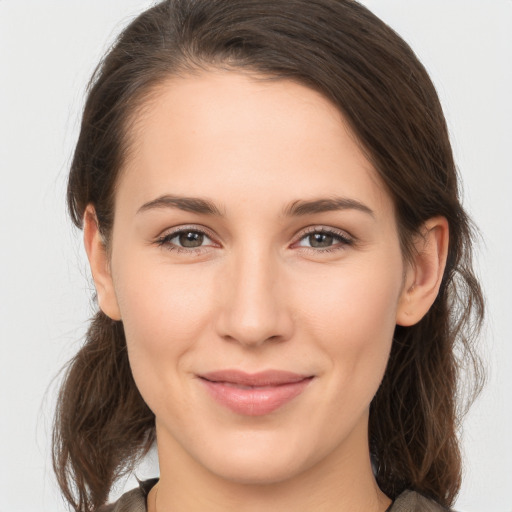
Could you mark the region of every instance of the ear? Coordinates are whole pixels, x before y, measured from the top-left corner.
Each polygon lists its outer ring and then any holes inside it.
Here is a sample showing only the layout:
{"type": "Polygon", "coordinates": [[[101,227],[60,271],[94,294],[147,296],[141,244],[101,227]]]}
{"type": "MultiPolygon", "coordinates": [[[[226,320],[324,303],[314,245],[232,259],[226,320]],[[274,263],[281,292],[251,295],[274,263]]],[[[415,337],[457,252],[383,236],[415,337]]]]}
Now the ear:
{"type": "Polygon", "coordinates": [[[121,316],[116,297],[110,267],[109,258],[103,237],[100,232],[94,207],[90,203],[86,209],[84,216],[84,243],[96,289],[99,307],[103,312],[113,320],[121,320],[121,316]]]}
{"type": "Polygon", "coordinates": [[[414,252],[412,261],[408,263],[403,287],[398,305],[396,323],[402,326],[410,326],[419,322],[431,307],[439,291],[445,268],[449,242],[449,226],[445,217],[434,217],[425,222],[414,243],[414,252]]]}

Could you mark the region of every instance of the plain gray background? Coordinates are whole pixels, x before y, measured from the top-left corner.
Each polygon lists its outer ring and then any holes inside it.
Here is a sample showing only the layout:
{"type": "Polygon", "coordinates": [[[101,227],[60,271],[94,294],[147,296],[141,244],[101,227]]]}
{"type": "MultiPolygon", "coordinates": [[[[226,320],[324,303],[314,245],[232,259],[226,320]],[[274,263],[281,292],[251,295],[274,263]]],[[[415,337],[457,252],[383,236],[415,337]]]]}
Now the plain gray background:
{"type": "MultiPolygon", "coordinates": [[[[75,232],[66,216],[64,197],[67,170],[77,130],[86,83],[99,58],[122,27],[151,2],[142,0],[0,0],[0,433],[0,512],[65,511],[50,470],[49,445],[58,371],[77,349],[91,311],[92,289],[79,233],[75,232]]],[[[450,128],[456,158],[464,180],[464,203],[483,233],[485,243],[480,246],[477,263],[488,298],[488,320],[481,347],[489,369],[487,388],[464,423],[465,480],[456,509],[467,512],[512,512],[512,397],[512,272],[512,156],[512,2],[508,0],[367,0],[363,2],[400,33],[411,45],[430,72],[440,94],[450,128]]],[[[149,460],[139,471],[140,478],[154,475],[155,460],[149,460]]],[[[133,484],[133,478],[117,487],[119,492],[133,484]]]]}

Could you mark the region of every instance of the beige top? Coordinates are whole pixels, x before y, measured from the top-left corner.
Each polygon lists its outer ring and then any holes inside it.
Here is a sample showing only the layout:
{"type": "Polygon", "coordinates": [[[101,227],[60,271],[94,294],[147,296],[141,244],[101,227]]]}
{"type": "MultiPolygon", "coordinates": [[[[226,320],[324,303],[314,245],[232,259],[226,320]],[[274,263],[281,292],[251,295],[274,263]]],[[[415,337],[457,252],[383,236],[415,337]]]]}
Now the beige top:
{"type": "MultiPolygon", "coordinates": [[[[146,497],[152,487],[159,480],[151,479],[140,483],[139,487],[125,493],[116,503],[102,507],[97,512],[147,512],[146,503],[146,497]]],[[[449,512],[449,510],[413,491],[405,491],[397,498],[387,512],[449,512]]]]}

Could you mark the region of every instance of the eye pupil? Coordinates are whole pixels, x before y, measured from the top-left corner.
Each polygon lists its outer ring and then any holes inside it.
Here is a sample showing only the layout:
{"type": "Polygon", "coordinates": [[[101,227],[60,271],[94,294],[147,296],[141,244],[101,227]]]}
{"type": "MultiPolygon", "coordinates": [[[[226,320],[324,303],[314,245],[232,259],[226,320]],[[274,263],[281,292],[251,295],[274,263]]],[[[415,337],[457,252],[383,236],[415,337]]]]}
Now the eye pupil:
{"type": "Polygon", "coordinates": [[[204,234],[197,232],[186,232],[179,235],[179,241],[182,246],[190,248],[199,247],[202,245],[204,238],[204,234]]]}
{"type": "Polygon", "coordinates": [[[322,233],[315,233],[309,236],[309,242],[312,248],[313,247],[328,247],[332,245],[333,243],[333,236],[328,234],[322,233]]]}

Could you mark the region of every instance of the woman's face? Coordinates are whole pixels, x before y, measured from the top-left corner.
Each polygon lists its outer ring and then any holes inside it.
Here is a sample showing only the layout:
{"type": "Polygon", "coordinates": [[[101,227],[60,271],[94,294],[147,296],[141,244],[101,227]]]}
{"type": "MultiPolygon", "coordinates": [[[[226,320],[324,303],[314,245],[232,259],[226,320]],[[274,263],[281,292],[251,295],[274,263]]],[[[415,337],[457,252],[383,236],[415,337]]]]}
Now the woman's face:
{"type": "Polygon", "coordinates": [[[134,378],[143,397],[156,416],[159,449],[177,461],[237,482],[277,482],[322,464],[340,463],[368,464],[367,427],[369,405],[383,377],[402,300],[406,270],[401,254],[392,201],[370,163],[364,157],[338,110],[318,92],[289,81],[262,81],[237,72],[213,71],[196,76],[168,80],[145,105],[132,128],[133,146],[118,184],[110,266],[115,297],[110,315],[122,319],[134,378]]]}

